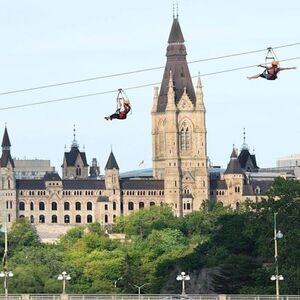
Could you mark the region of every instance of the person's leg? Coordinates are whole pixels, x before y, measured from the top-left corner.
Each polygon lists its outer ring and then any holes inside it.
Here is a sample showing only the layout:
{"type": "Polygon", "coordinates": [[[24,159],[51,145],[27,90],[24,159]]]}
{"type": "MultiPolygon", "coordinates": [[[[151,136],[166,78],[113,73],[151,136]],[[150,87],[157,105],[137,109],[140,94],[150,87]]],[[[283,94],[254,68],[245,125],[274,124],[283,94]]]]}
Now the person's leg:
{"type": "Polygon", "coordinates": [[[255,74],[257,75],[249,76],[246,78],[250,80],[252,79],[256,79],[262,76],[260,75],[262,74],[255,74]]]}
{"type": "Polygon", "coordinates": [[[107,117],[104,118],[107,120],[118,119],[119,118],[119,114],[117,113],[115,113],[107,117]]]}

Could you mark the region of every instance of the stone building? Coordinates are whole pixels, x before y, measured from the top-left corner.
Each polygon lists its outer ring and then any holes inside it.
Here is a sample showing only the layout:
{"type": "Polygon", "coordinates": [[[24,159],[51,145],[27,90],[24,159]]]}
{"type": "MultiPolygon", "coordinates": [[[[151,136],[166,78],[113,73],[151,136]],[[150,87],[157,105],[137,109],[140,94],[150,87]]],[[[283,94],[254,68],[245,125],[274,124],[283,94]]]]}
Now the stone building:
{"type": "Polygon", "coordinates": [[[183,36],[178,19],[174,18],[168,41],[167,59],[160,89],[154,88],[152,115],[152,138],[153,166],[152,175],[148,176],[133,175],[124,177],[120,176],[118,164],[112,151],[109,156],[101,177],[95,158],[90,168],[87,162],[86,153],[80,150],[75,135],[70,150],[64,153],[62,168],[62,178],[56,173],[50,172],[38,179],[17,179],[14,170],[15,166],[10,151],[11,146],[7,128],[5,128],[2,144],[2,155],[0,161],[1,184],[0,189],[0,220],[5,219],[9,225],[18,218],[25,217],[39,228],[45,227],[48,232],[59,226],[69,227],[75,225],[97,222],[109,228],[117,217],[149,206],[166,204],[172,207],[175,215],[181,216],[200,209],[202,202],[208,198],[237,208],[246,198],[258,200],[271,185],[273,179],[261,180],[254,176],[259,172],[255,157],[244,143],[239,154],[233,149],[226,170],[212,168],[208,164],[206,133],[205,110],[201,81],[199,76],[195,90],[193,85],[186,59],[186,49],[183,36]]]}

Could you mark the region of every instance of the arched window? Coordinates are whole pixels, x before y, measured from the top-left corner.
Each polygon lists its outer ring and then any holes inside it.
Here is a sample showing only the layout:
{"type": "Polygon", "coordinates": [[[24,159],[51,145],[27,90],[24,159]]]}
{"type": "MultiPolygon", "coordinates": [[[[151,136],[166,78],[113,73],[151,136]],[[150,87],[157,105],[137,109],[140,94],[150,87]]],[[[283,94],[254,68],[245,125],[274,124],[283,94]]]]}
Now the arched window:
{"type": "Polygon", "coordinates": [[[45,216],[44,215],[40,215],[39,218],[39,223],[45,223],[45,216]]]}
{"type": "Polygon", "coordinates": [[[93,222],[93,218],[92,215],[87,215],[87,223],[92,223],[93,222]]]}
{"type": "Polygon", "coordinates": [[[113,222],[117,221],[116,220],[116,215],[113,215],[113,222]]]}
{"type": "Polygon", "coordinates": [[[132,202],[128,202],[128,210],[134,210],[134,203],[132,202]]]}
{"type": "Polygon", "coordinates": [[[57,203],[56,202],[52,202],[51,205],[51,209],[56,211],[57,209],[57,203]]]}
{"type": "Polygon", "coordinates": [[[75,220],[76,223],[81,223],[81,216],[80,215],[76,215],[75,220]]]}
{"type": "Polygon", "coordinates": [[[30,204],[30,210],[33,211],[34,209],[34,205],[32,201],[30,204]]]}
{"type": "Polygon", "coordinates": [[[117,206],[115,201],[114,203],[113,201],[113,210],[116,210],[116,206],[117,206]]]}
{"type": "Polygon", "coordinates": [[[52,215],[51,219],[51,223],[57,223],[57,216],[56,215],[52,215]]]}
{"type": "Polygon", "coordinates": [[[20,215],[19,218],[24,218],[25,216],[24,215],[20,215]]]}
{"type": "Polygon", "coordinates": [[[76,211],[81,210],[81,203],[80,202],[76,202],[75,205],[75,209],[78,210],[76,211]]]}
{"type": "Polygon", "coordinates": [[[45,210],[45,206],[44,202],[39,202],[39,210],[45,210]]]}
{"type": "Polygon", "coordinates": [[[64,210],[70,210],[70,203],[68,202],[64,202],[64,210]]]}
{"type": "Polygon", "coordinates": [[[150,206],[155,206],[155,202],[150,202],[150,206]]]}
{"type": "Polygon", "coordinates": [[[19,209],[20,211],[24,211],[25,209],[25,204],[22,200],[22,202],[19,202],[19,209]]]}
{"type": "Polygon", "coordinates": [[[108,223],[108,215],[105,215],[105,223],[108,223]]]}
{"type": "Polygon", "coordinates": [[[236,209],[239,209],[240,203],[238,202],[236,202],[236,209]]]}
{"type": "Polygon", "coordinates": [[[190,135],[190,130],[186,121],[185,120],[182,124],[180,131],[180,147],[181,151],[185,151],[190,149],[191,142],[190,135]]]}
{"type": "Polygon", "coordinates": [[[76,176],[81,176],[81,169],[79,165],[77,165],[76,170],[76,176]]]}
{"type": "Polygon", "coordinates": [[[139,202],[139,209],[143,209],[144,207],[144,202],[139,202]]]}
{"type": "Polygon", "coordinates": [[[65,215],[64,218],[64,223],[70,223],[70,216],[69,215],[65,215]]]}
{"type": "Polygon", "coordinates": [[[93,202],[87,202],[87,210],[92,210],[92,205],[93,207],[92,203],[93,202]]]}
{"type": "Polygon", "coordinates": [[[30,217],[30,222],[33,223],[34,223],[34,216],[32,214],[30,217]]]}

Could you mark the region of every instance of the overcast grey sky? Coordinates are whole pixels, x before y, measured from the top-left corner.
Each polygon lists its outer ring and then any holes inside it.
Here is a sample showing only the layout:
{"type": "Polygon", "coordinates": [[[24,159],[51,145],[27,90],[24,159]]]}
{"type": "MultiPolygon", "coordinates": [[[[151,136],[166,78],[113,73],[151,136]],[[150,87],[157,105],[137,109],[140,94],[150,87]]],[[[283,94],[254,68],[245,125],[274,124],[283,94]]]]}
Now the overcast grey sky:
{"type": "MultiPolygon", "coordinates": [[[[81,79],[165,65],[167,41],[172,23],[172,0],[154,0],[150,1],[132,0],[127,1],[75,0],[23,0],[0,0],[0,34],[1,38],[0,73],[0,92],[81,79]]],[[[85,145],[88,162],[94,157],[98,159],[102,173],[112,147],[121,171],[137,169],[140,161],[145,160],[143,168],[152,166],[151,114],[153,87],[126,90],[133,106],[133,114],[125,121],[105,122],[104,116],[114,111],[116,94],[108,94],[68,101],[9,110],[0,110],[1,130],[3,132],[6,121],[11,140],[13,157],[49,159],[59,172],[66,144],[68,151],[73,138],[73,124],[76,125],[77,138],[81,151],[85,145]]],[[[258,165],[262,167],[275,166],[278,157],[300,152],[299,127],[298,123],[300,108],[299,59],[283,63],[282,66],[298,66],[297,70],[281,72],[278,80],[271,82],[261,79],[249,81],[245,77],[261,71],[256,67],[202,78],[206,109],[208,154],[213,164],[226,167],[234,143],[239,148],[242,143],[242,131],[246,128],[248,145],[256,152],[258,165]]],[[[300,43],[300,0],[279,1],[199,0],[179,0],[179,21],[185,38],[189,61],[296,43],[300,43]]],[[[0,96],[0,108],[8,106],[114,90],[158,82],[162,79],[163,69],[153,71],[22,93],[0,96]]],[[[190,64],[190,71],[192,76],[228,69],[254,65],[264,62],[265,52],[220,60],[190,64]]],[[[275,50],[279,59],[287,59],[300,56],[300,45],[275,50]]]]}

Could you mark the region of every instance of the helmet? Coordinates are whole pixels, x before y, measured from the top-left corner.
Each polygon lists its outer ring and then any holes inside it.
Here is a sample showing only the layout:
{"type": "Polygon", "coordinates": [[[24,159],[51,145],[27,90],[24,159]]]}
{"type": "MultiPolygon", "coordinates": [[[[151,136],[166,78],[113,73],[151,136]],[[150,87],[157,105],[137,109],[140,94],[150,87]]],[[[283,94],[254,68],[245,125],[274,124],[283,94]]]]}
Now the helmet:
{"type": "Polygon", "coordinates": [[[279,64],[279,62],[275,60],[272,61],[272,66],[278,66],[279,64]]]}
{"type": "Polygon", "coordinates": [[[130,103],[129,99],[124,99],[123,103],[124,101],[124,104],[129,105],[130,103]]]}

